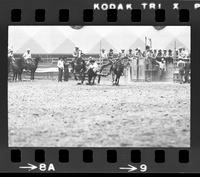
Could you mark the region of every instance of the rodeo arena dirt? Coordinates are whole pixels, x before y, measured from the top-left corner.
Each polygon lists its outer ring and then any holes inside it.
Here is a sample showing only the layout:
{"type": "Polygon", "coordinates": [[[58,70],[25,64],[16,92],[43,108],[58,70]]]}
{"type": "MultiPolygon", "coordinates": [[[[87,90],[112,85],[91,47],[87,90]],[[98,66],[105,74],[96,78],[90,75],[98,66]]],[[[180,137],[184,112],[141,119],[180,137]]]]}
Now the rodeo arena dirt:
{"type": "Polygon", "coordinates": [[[168,26],[158,29],[152,26],[134,27],[125,27],[115,26],[111,27],[101,26],[85,26],[77,29],[69,26],[52,27],[38,26],[9,26],[8,66],[8,123],[9,147],[16,147],[190,147],[190,65],[191,61],[190,54],[190,27],[180,26],[168,26]],[[21,36],[22,40],[18,41],[21,36]]]}

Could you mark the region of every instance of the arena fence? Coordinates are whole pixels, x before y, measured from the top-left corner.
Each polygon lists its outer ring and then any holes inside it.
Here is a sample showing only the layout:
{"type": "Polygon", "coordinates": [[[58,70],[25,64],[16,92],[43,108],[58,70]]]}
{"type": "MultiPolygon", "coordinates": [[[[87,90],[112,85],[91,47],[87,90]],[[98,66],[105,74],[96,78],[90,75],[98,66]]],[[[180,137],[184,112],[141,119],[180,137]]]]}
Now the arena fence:
{"type": "MultiPolygon", "coordinates": [[[[124,75],[128,81],[167,81],[171,82],[180,80],[179,79],[178,68],[177,69],[176,64],[178,60],[178,58],[172,59],[173,62],[169,63],[167,61],[166,67],[166,71],[162,77],[161,79],[161,72],[158,65],[155,65],[155,63],[153,63],[153,58],[149,58],[142,57],[138,58],[134,58],[130,63],[130,67],[127,67],[124,72],[124,75]]],[[[33,58],[36,57],[41,57],[41,60],[36,71],[35,76],[36,79],[49,79],[53,80],[57,79],[58,71],[57,66],[57,62],[60,57],[64,59],[68,63],[72,61],[73,57],[72,54],[32,54],[33,58]]],[[[99,54],[86,54],[88,55],[84,55],[84,59],[87,61],[90,56],[94,58],[98,63],[99,61],[99,54]]],[[[30,79],[30,73],[28,72],[24,72],[22,77],[26,79],[30,79]]],[[[110,68],[108,67],[103,70],[103,74],[107,74],[108,73],[110,68]]],[[[19,58],[22,57],[22,54],[15,54],[15,58],[19,58]]],[[[74,79],[73,75],[69,71],[69,79],[74,79]]],[[[103,60],[103,64],[107,63],[107,59],[103,60]]],[[[71,69],[69,65],[69,70],[71,69]]]]}

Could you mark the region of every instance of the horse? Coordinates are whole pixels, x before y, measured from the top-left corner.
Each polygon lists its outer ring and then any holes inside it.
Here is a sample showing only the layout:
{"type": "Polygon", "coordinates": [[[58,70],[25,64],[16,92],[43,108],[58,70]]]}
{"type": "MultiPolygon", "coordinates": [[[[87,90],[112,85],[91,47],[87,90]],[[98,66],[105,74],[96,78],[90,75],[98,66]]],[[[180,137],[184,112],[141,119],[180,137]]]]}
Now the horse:
{"type": "Polygon", "coordinates": [[[22,80],[21,77],[23,70],[23,60],[19,58],[18,58],[14,60],[9,57],[8,58],[8,74],[11,70],[13,74],[13,78],[12,79],[13,81],[17,81],[17,78],[20,82],[22,80]]]}
{"type": "Polygon", "coordinates": [[[31,58],[28,62],[24,60],[24,64],[23,69],[28,70],[26,71],[30,71],[31,74],[30,79],[30,80],[34,80],[34,78],[35,72],[38,66],[38,64],[41,59],[40,57],[35,57],[37,58],[31,58]]]}
{"type": "Polygon", "coordinates": [[[12,57],[11,59],[11,57],[8,57],[8,75],[11,70],[12,57]]]}
{"type": "Polygon", "coordinates": [[[78,79],[82,82],[77,84],[83,84],[85,79],[86,65],[85,59],[84,61],[82,58],[78,58],[76,59],[71,62],[72,69],[73,75],[74,73],[75,80],[79,80],[78,79]]]}
{"type": "Polygon", "coordinates": [[[111,69],[112,81],[113,85],[114,85],[118,86],[119,84],[120,77],[122,76],[125,66],[120,62],[122,61],[120,61],[118,62],[113,63],[113,66],[112,64],[111,69]]]}
{"type": "MultiPolygon", "coordinates": [[[[123,75],[124,69],[126,67],[130,65],[130,62],[129,64],[130,59],[127,60],[127,63],[123,62],[121,62],[125,59],[128,59],[126,58],[121,58],[123,59],[118,59],[114,62],[109,64],[107,64],[101,67],[100,72],[102,71],[105,66],[111,65],[110,70],[110,72],[106,75],[107,77],[110,73],[112,76],[112,84],[118,86],[119,84],[120,77],[123,75]]],[[[98,83],[100,83],[100,80],[102,75],[99,74],[98,77],[98,83]]]]}

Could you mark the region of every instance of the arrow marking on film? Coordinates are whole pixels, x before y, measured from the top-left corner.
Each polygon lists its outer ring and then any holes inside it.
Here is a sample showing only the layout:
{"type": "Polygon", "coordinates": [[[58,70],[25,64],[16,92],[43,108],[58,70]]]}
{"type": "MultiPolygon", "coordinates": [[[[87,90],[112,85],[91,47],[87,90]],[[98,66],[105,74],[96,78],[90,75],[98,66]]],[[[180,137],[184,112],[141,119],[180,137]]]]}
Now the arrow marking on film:
{"type": "Polygon", "coordinates": [[[131,172],[137,170],[137,168],[129,164],[128,163],[128,167],[119,167],[120,170],[128,170],[128,172],[131,172]]]}
{"type": "Polygon", "coordinates": [[[29,166],[21,166],[18,168],[24,169],[28,169],[28,171],[31,171],[37,169],[38,167],[32,164],[28,163],[26,164],[29,166]]]}

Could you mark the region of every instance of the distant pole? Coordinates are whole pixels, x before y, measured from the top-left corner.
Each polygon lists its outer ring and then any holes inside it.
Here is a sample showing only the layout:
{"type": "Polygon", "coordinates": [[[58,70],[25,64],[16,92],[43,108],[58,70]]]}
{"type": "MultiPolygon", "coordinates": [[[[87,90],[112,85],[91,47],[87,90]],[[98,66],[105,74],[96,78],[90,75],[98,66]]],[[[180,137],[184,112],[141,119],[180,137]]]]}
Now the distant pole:
{"type": "Polygon", "coordinates": [[[174,48],[174,58],[178,57],[176,55],[176,41],[175,39],[174,48]]]}
{"type": "Polygon", "coordinates": [[[101,43],[101,39],[100,42],[100,50],[99,57],[100,55],[99,60],[100,65],[102,61],[101,60],[101,52],[102,48],[101,43]]]}
{"type": "Polygon", "coordinates": [[[101,53],[101,39],[100,41],[100,55],[101,53]]]}
{"type": "Polygon", "coordinates": [[[145,38],[145,51],[146,51],[147,39],[146,35],[145,38]]]}

